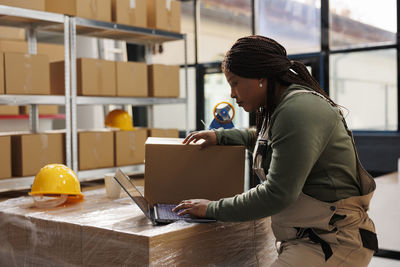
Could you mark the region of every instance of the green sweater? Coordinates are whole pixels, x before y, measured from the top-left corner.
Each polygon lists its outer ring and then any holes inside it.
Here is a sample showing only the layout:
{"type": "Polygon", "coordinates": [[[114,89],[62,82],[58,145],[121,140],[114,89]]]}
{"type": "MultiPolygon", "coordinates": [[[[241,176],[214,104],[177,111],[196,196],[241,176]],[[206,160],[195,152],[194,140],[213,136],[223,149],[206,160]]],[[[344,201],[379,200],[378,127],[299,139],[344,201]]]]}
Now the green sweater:
{"type": "MultiPolygon", "coordinates": [[[[331,106],[327,101],[316,95],[305,93],[297,94],[284,99],[289,92],[300,89],[312,90],[299,85],[291,85],[283,94],[279,103],[271,118],[271,125],[269,133],[268,147],[262,163],[267,173],[267,180],[246,192],[230,198],[225,198],[218,201],[211,201],[207,208],[207,216],[222,221],[245,221],[270,216],[278,213],[295,202],[301,192],[322,201],[332,202],[352,196],[360,195],[359,186],[356,176],[356,159],[351,140],[346,131],[337,108],[331,106]]],[[[216,132],[219,145],[245,145],[250,151],[254,149],[256,138],[254,131],[233,129],[229,130],[220,129],[216,132]]]]}

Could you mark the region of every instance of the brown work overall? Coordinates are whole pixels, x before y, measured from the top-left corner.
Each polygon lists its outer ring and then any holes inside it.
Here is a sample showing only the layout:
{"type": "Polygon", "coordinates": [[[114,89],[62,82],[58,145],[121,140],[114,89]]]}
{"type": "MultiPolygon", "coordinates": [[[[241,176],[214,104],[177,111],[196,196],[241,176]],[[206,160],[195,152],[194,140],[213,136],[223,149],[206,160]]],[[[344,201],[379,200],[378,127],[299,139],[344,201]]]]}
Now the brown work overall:
{"type": "MultiPolygon", "coordinates": [[[[296,202],[281,212],[271,217],[273,231],[277,242],[278,258],[272,265],[273,267],[290,266],[305,266],[309,267],[316,266],[367,266],[378,247],[374,224],[367,214],[369,204],[376,186],[372,177],[365,171],[360,162],[356,151],[352,134],[348,129],[343,117],[343,122],[348,133],[352,140],[356,155],[357,169],[357,178],[360,185],[361,195],[347,198],[331,203],[320,201],[303,193],[300,194],[296,202]]],[[[262,179],[266,179],[265,172],[260,171],[260,165],[259,161],[254,164],[256,174],[262,179]]],[[[257,141],[256,152],[260,141],[266,141],[268,137],[268,129],[264,129],[257,141]]],[[[325,99],[325,97],[315,92],[304,90],[297,90],[288,94],[285,98],[300,93],[313,93],[325,99]]]]}

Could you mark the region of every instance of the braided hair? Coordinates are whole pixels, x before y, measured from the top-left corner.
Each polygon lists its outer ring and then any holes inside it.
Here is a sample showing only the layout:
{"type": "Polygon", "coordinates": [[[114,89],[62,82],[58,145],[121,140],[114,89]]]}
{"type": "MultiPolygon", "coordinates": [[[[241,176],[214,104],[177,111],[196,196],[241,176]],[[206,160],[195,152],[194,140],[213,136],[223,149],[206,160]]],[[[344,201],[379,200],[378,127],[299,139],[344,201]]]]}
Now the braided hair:
{"type": "Polygon", "coordinates": [[[232,73],[241,77],[258,79],[265,78],[268,80],[267,87],[266,106],[257,111],[257,129],[259,133],[264,118],[269,120],[276,107],[275,98],[275,90],[277,82],[284,86],[288,86],[292,84],[297,84],[306,86],[325,96],[333,106],[337,106],[329,97],[321,87],[317,81],[312,77],[304,64],[298,61],[289,60],[285,48],[273,39],[257,35],[243,37],[237,40],[226,54],[222,64],[222,69],[224,73],[232,73]]]}

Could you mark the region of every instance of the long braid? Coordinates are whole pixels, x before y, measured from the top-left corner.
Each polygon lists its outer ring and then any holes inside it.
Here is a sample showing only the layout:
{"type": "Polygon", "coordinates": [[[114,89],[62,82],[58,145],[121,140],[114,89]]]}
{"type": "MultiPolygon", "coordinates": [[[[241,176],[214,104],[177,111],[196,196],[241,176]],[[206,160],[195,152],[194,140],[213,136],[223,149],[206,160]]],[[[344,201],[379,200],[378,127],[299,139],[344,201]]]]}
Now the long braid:
{"type": "Polygon", "coordinates": [[[325,96],[334,106],[337,106],[329,97],[314,78],[310,74],[304,64],[298,61],[291,61],[287,56],[286,49],[273,39],[258,35],[254,35],[241,38],[237,40],[226,54],[222,66],[223,72],[231,72],[241,77],[258,79],[262,78],[266,78],[268,82],[266,101],[266,107],[260,109],[257,113],[257,130],[260,131],[261,125],[265,118],[269,119],[276,107],[275,98],[275,86],[277,82],[283,85],[297,84],[306,86],[325,96]]]}

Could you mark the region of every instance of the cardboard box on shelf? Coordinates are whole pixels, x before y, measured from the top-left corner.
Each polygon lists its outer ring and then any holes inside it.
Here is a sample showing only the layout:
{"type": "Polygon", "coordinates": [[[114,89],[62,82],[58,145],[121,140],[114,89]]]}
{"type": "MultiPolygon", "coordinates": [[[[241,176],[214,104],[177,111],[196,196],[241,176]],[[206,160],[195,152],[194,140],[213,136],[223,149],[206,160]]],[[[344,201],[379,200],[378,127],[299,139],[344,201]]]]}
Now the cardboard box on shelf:
{"type": "Polygon", "coordinates": [[[46,95],[50,94],[50,74],[48,57],[45,55],[32,55],[20,53],[4,53],[5,90],[5,94],[31,94],[46,95]]]}
{"type": "MultiPolygon", "coordinates": [[[[5,26],[0,26],[0,39],[17,40],[25,41],[25,29],[21,28],[5,26]]],[[[25,52],[24,50],[23,52],[25,52]]]]}
{"type": "Polygon", "coordinates": [[[0,105],[0,115],[19,115],[19,106],[12,106],[4,105],[0,105]]]}
{"type": "MultiPolygon", "coordinates": [[[[58,106],[56,105],[38,105],[39,116],[40,115],[57,115],[58,113],[58,106]]],[[[29,106],[20,106],[19,109],[20,114],[24,114],[29,115],[29,106]]]]}
{"type": "Polygon", "coordinates": [[[6,5],[10,6],[36,10],[45,11],[45,0],[0,0],[0,5],[6,5]]]}
{"type": "Polygon", "coordinates": [[[113,131],[107,130],[92,130],[90,131],[82,131],[78,132],[78,142],[79,164],[79,170],[95,169],[97,168],[114,167],[114,135],[113,131]]]}
{"type": "Polygon", "coordinates": [[[151,65],[148,65],[148,76],[149,96],[156,97],[179,97],[180,89],[179,66],[166,65],[160,64],[155,64],[151,65]]]}
{"type": "Polygon", "coordinates": [[[116,96],[116,81],[115,62],[111,61],[96,59],[82,58],[77,59],[77,94],[85,96],[116,96]]]}
{"type": "Polygon", "coordinates": [[[146,0],[112,0],[112,21],[121,24],[129,25],[139,27],[147,27],[147,9],[146,0]]]}
{"type": "Polygon", "coordinates": [[[46,0],[46,11],[74,16],[96,20],[111,22],[111,0],[65,0],[61,1],[57,0],[46,0]]]}
{"type": "Polygon", "coordinates": [[[198,144],[182,145],[183,139],[177,138],[150,138],[147,139],[145,147],[145,197],[151,205],[158,203],[169,203],[176,204],[185,199],[200,198],[215,200],[226,197],[231,197],[244,191],[245,149],[243,146],[213,146],[200,150],[198,144]]]}
{"type": "Polygon", "coordinates": [[[42,43],[38,43],[37,46],[37,52],[38,54],[47,55],[49,59],[49,62],[63,61],[64,59],[65,52],[64,47],[63,45],[54,44],[42,43]]]}
{"type": "Polygon", "coordinates": [[[116,69],[117,91],[117,96],[143,97],[147,97],[148,95],[147,65],[145,63],[137,62],[116,62],[116,69]]]}
{"type": "Polygon", "coordinates": [[[0,51],[3,52],[10,52],[23,53],[27,53],[28,51],[28,43],[24,41],[5,40],[0,40],[0,51]]]}
{"type": "Polygon", "coordinates": [[[145,157],[145,144],[147,137],[147,129],[143,128],[137,128],[133,131],[114,131],[115,153],[115,166],[123,166],[137,164],[143,164],[145,157]]]}
{"type": "Polygon", "coordinates": [[[179,130],[177,129],[165,129],[155,128],[151,128],[149,129],[148,130],[148,136],[151,137],[164,137],[175,138],[179,138],[179,130]]]}
{"type": "Polygon", "coordinates": [[[13,176],[28,176],[35,175],[45,164],[58,163],[65,164],[65,154],[64,131],[48,131],[50,132],[36,134],[28,133],[19,133],[11,136],[12,152],[12,172],[13,176]]]}
{"type": "Polygon", "coordinates": [[[147,21],[148,27],[163,30],[175,32],[181,32],[181,4],[179,1],[157,0],[147,0],[147,21]]]}
{"type": "Polygon", "coordinates": [[[0,179],[3,178],[7,178],[11,177],[11,137],[8,135],[1,135],[0,133],[0,152],[1,150],[0,157],[0,179]]]}
{"type": "Polygon", "coordinates": [[[51,62],[50,65],[50,91],[51,95],[64,95],[65,93],[65,62],[63,61],[59,61],[57,62],[51,62]]]}

